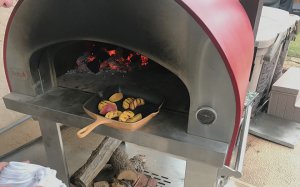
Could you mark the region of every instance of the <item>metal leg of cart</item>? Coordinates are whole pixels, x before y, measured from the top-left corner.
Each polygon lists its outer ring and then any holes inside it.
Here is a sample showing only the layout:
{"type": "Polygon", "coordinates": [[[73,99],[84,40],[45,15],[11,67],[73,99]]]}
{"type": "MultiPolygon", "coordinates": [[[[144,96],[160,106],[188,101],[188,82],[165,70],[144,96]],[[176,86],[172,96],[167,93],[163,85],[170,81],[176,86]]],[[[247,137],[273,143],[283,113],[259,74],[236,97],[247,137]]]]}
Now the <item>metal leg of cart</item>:
{"type": "Polygon", "coordinates": [[[47,156],[48,162],[49,167],[56,170],[57,172],[57,178],[61,180],[68,186],[69,186],[69,176],[65,157],[62,140],[61,134],[60,127],[59,125],[52,121],[47,120],[43,119],[39,119],[39,123],[43,140],[44,145],[47,156]]]}
{"type": "Polygon", "coordinates": [[[217,182],[218,168],[199,162],[191,160],[186,160],[186,164],[185,179],[184,186],[186,187],[190,187],[211,186],[215,186],[217,185],[216,180],[217,182]]]}

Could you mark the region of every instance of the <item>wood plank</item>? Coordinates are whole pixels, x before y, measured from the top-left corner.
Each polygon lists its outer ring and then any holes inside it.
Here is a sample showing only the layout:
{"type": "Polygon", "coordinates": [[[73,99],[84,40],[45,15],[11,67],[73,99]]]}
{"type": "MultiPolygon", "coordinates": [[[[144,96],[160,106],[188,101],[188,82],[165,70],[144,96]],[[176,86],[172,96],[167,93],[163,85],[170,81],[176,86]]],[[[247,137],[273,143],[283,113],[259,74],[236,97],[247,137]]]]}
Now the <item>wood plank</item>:
{"type": "Polygon", "coordinates": [[[75,172],[71,179],[72,182],[76,185],[80,186],[85,187],[89,186],[92,182],[93,180],[106,165],[106,164],[109,160],[116,149],[118,148],[122,141],[112,138],[106,137],[100,144],[92,153],[88,160],[87,161],[79,170],[75,172]]]}

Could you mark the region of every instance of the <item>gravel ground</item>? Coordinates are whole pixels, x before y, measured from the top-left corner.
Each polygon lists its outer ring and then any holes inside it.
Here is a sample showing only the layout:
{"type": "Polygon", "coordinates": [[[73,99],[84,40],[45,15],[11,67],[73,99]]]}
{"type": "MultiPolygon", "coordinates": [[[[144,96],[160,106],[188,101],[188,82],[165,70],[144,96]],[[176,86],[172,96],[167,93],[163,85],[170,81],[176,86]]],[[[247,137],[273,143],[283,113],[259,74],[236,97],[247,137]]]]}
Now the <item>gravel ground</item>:
{"type": "MultiPolygon", "coordinates": [[[[294,57],[287,57],[285,62],[284,65],[284,69],[286,70],[291,67],[299,67],[300,69],[300,58],[294,57]]],[[[300,51],[299,52],[300,54],[300,51]]]]}
{"type": "Polygon", "coordinates": [[[283,146],[249,135],[248,140],[247,149],[245,157],[243,172],[243,176],[240,180],[255,186],[262,187],[300,187],[300,161],[299,157],[300,153],[300,147],[299,143],[294,149],[287,148],[283,146]]]}

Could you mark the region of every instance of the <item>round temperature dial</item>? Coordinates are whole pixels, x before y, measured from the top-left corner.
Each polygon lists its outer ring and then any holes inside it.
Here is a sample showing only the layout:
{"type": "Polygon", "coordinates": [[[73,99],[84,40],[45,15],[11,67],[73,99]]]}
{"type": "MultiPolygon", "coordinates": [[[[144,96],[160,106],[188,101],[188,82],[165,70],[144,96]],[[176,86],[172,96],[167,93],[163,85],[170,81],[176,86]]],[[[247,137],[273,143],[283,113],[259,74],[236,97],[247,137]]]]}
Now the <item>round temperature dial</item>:
{"type": "Polygon", "coordinates": [[[203,107],[199,109],[196,113],[196,117],[199,121],[201,123],[205,125],[209,125],[213,124],[216,120],[217,118],[217,114],[214,109],[213,109],[209,107],[203,107]]]}

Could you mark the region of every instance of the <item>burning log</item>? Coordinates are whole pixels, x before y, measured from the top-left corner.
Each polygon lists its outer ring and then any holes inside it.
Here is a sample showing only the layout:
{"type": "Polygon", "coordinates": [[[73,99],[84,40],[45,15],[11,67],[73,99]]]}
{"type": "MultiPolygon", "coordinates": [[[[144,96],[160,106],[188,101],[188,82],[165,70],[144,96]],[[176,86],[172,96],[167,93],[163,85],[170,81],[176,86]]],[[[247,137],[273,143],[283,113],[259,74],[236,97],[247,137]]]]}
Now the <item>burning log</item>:
{"type": "Polygon", "coordinates": [[[108,50],[106,47],[102,48],[98,46],[92,44],[90,48],[77,58],[76,63],[76,72],[83,73],[91,73],[89,72],[97,73],[103,71],[109,71],[122,73],[126,73],[131,71],[135,69],[140,69],[146,67],[149,61],[149,58],[140,54],[120,47],[110,46],[108,50]]]}
{"type": "Polygon", "coordinates": [[[76,60],[77,70],[79,73],[83,73],[90,72],[90,70],[87,66],[88,54],[83,54],[85,55],[81,56],[76,60]]]}

